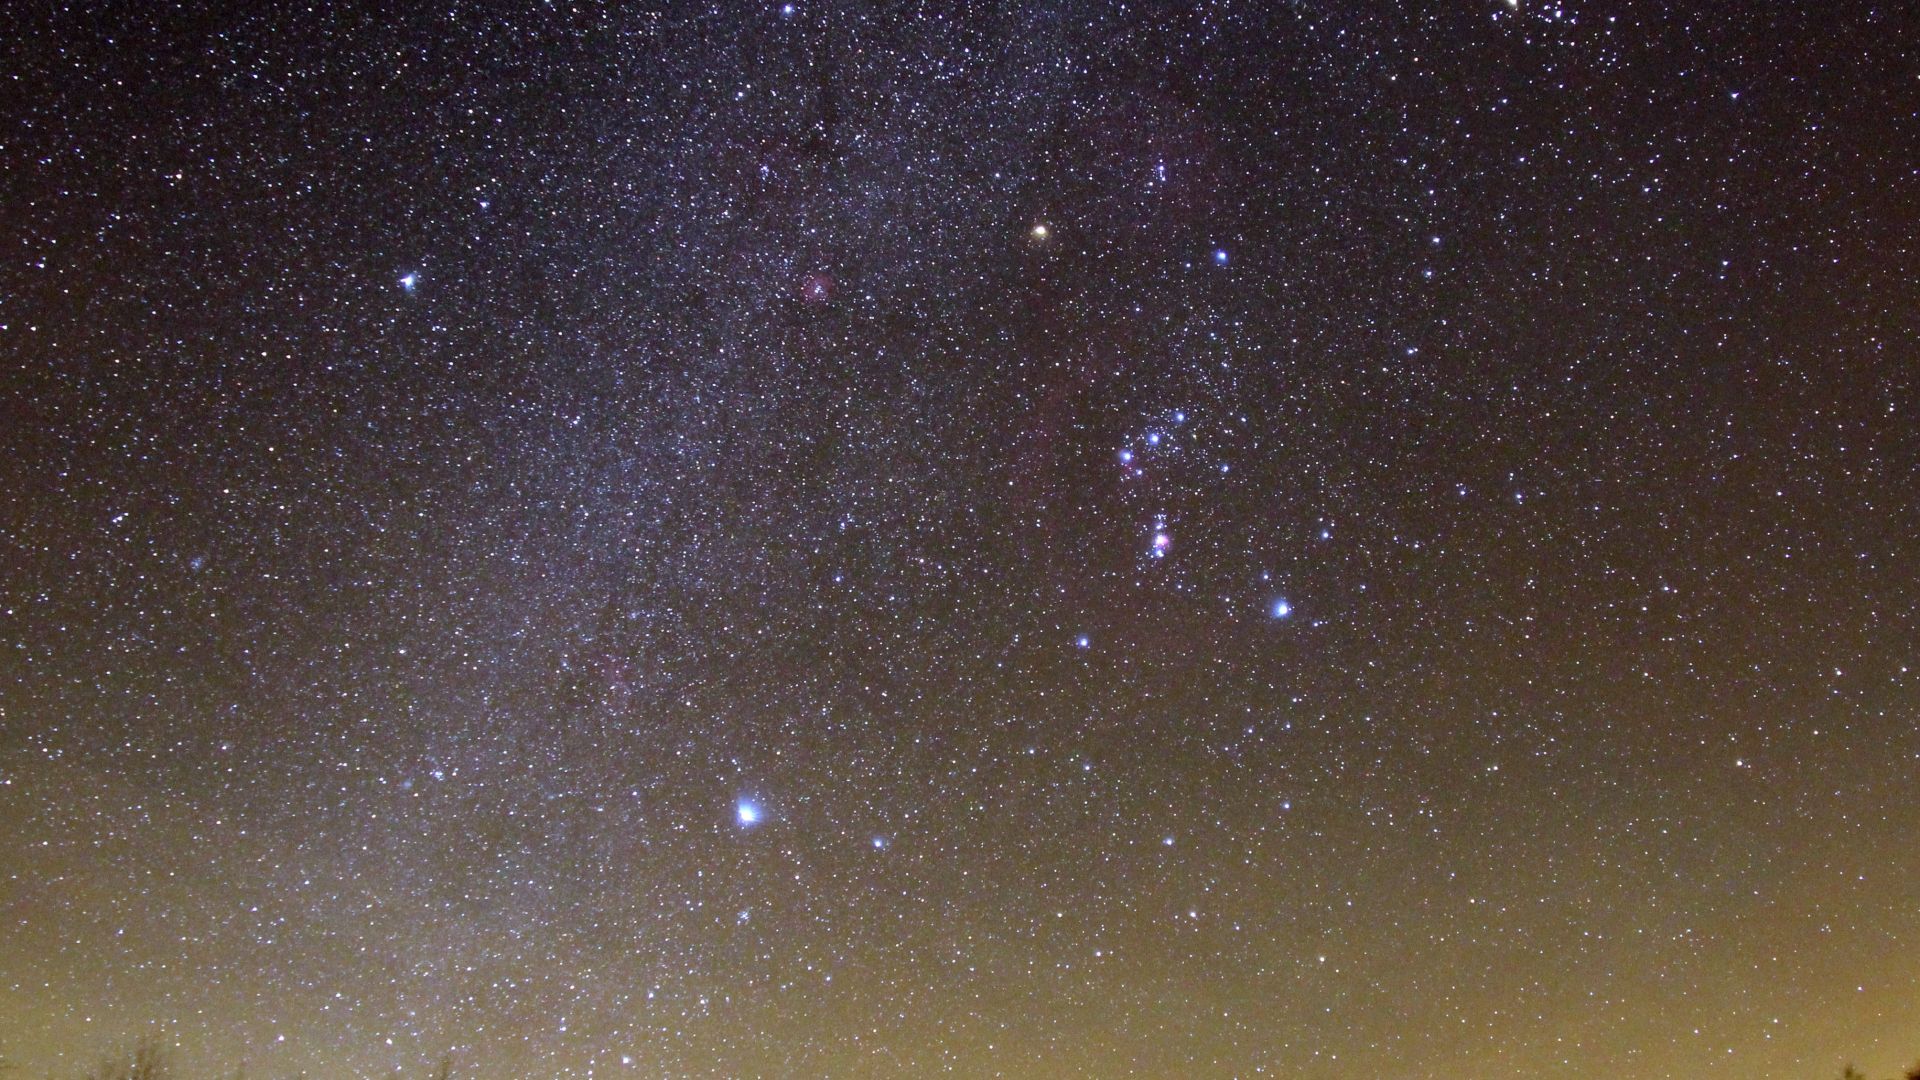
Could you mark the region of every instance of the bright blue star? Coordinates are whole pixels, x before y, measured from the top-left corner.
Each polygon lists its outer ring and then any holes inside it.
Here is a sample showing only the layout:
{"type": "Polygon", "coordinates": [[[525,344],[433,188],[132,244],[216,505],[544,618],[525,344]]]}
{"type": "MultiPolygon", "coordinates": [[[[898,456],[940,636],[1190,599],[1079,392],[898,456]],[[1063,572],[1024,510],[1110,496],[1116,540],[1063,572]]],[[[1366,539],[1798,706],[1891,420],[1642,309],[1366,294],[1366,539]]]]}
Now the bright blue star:
{"type": "Polygon", "coordinates": [[[886,837],[882,836],[874,836],[871,841],[872,847],[877,850],[884,850],[888,845],[888,841],[886,837]]]}
{"type": "Polygon", "coordinates": [[[410,293],[415,291],[418,281],[418,274],[415,272],[409,272],[399,278],[399,283],[403,290],[410,293]]]}
{"type": "Polygon", "coordinates": [[[1077,648],[1085,649],[1090,647],[1090,637],[1086,635],[1082,635],[1076,638],[1075,644],[1077,648]]]}
{"type": "Polygon", "coordinates": [[[736,802],[736,821],[743,828],[749,828],[759,823],[762,819],[763,813],[758,805],[747,799],[742,799],[736,802]]]}
{"type": "Polygon", "coordinates": [[[1271,616],[1276,619],[1287,619],[1291,614],[1293,609],[1289,601],[1284,598],[1278,598],[1272,604],[1270,610],[1271,616]]]}
{"type": "Polygon", "coordinates": [[[1224,266],[1228,264],[1229,260],[1229,252],[1224,248],[1218,248],[1213,253],[1213,260],[1217,265],[1224,266]]]}

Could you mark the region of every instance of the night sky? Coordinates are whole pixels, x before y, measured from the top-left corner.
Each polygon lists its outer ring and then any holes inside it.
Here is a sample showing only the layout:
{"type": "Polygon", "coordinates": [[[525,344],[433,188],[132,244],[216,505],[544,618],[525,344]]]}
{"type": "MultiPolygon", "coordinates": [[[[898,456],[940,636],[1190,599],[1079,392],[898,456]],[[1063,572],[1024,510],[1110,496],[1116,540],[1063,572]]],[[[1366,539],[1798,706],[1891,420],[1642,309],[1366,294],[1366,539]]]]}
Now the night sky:
{"type": "Polygon", "coordinates": [[[380,15],[351,5],[18,5],[0,59],[0,1052],[38,1080],[148,1033],[194,1075],[244,1064],[255,1077],[418,1075],[445,1052],[468,1077],[1830,1077],[1846,1059],[1883,1073],[1920,1054],[1920,34],[1900,4],[1395,3],[534,5],[522,10],[457,1],[380,15]]]}

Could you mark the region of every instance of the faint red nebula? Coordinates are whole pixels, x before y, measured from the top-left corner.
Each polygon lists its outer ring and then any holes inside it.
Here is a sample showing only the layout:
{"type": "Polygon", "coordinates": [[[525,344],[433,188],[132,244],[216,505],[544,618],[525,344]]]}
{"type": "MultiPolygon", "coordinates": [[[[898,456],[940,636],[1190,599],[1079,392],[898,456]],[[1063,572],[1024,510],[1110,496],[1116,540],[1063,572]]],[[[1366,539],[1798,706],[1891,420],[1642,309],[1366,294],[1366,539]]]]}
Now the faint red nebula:
{"type": "Polygon", "coordinates": [[[835,287],[835,281],[831,275],[821,270],[806,275],[800,282],[801,298],[807,303],[813,305],[825,304],[831,300],[835,287]]]}

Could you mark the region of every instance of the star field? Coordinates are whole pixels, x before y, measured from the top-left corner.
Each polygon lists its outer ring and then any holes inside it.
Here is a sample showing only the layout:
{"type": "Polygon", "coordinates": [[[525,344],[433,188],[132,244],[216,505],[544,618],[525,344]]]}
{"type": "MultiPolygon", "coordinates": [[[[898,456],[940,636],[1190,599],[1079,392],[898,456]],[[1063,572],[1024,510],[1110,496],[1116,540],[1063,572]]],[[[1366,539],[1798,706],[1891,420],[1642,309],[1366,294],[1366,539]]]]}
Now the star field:
{"type": "Polygon", "coordinates": [[[143,1035],[165,1043],[183,1075],[423,1076],[446,1055],[464,1077],[1781,1077],[1892,1070],[1920,1054],[1920,800],[1920,101],[1913,16],[1895,6],[1596,4],[830,4],[442,5],[395,14],[287,4],[37,7],[0,49],[0,432],[0,1060],[62,1076],[143,1035]]]}

